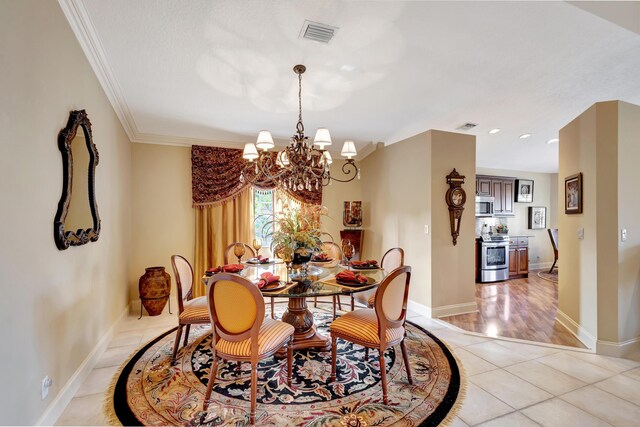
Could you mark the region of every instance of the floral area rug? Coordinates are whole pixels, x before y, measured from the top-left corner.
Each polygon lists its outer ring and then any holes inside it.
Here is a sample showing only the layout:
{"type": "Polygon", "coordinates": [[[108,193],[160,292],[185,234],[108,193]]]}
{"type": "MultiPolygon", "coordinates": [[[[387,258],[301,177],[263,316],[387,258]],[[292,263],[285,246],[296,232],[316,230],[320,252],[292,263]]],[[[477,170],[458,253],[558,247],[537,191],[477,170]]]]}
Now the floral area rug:
{"type": "MultiPolygon", "coordinates": [[[[397,353],[391,348],[385,354],[387,370],[389,405],[383,404],[377,351],[370,349],[368,362],[364,360],[364,348],[338,339],[338,376],[335,383],[330,381],[331,351],[301,350],[294,352],[292,387],[286,385],[286,359],[268,358],[259,364],[256,425],[275,426],[376,426],[391,425],[414,426],[435,426],[451,420],[462,401],[461,373],[455,358],[445,345],[429,332],[408,322],[406,342],[415,385],[409,385],[399,346],[397,353]]],[[[106,409],[112,421],[127,425],[179,425],[246,426],[249,421],[250,389],[250,363],[244,363],[238,374],[233,363],[219,362],[217,379],[208,412],[201,412],[212,360],[210,346],[211,339],[208,325],[192,328],[188,346],[180,349],[175,366],[170,363],[175,333],[174,329],[153,340],[136,352],[115,377],[107,397],[106,409]]],[[[327,335],[332,315],[319,308],[312,309],[319,331],[327,335]]]]}

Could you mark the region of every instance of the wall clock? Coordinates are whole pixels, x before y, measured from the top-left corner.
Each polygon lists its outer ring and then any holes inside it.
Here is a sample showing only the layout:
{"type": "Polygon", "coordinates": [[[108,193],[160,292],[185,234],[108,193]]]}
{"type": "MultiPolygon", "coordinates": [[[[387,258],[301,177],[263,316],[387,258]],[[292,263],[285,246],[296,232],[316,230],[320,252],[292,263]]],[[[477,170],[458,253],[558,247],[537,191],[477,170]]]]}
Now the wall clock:
{"type": "Polygon", "coordinates": [[[459,174],[454,167],[454,169],[450,174],[446,176],[446,182],[450,186],[445,195],[445,199],[448,206],[451,230],[453,244],[456,245],[459,234],[461,218],[464,210],[464,205],[466,201],[466,193],[461,186],[464,182],[465,176],[459,174]]]}

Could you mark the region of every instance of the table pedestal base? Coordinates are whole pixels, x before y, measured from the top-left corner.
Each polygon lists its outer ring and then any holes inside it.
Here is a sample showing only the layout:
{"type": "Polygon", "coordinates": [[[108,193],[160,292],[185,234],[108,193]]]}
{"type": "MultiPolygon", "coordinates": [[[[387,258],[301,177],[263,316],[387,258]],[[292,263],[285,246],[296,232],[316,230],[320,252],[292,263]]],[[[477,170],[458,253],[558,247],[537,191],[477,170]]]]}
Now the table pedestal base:
{"type": "MultiPolygon", "coordinates": [[[[293,343],[293,350],[309,348],[317,348],[321,350],[329,350],[331,346],[330,338],[318,333],[314,324],[313,314],[309,311],[306,302],[306,298],[290,298],[287,309],[282,317],[282,321],[291,324],[295,329],[293,343]]],[[[282,349],[275,354],[279,357],[286,357],[286,350],[282,349]]]]}

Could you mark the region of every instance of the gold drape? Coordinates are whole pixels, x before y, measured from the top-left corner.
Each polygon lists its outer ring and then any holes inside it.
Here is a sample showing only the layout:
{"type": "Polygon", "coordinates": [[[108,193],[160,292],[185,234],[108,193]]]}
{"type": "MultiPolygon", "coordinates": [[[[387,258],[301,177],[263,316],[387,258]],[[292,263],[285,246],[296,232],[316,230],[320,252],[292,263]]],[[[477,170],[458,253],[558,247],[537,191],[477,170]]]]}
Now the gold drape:
{"type": "Polygon", "coordinates": [[[252,220],[253,194],[251,188],[248,189],[222,205],[199,208],[195,208],[195,249],[194,272],[195,279],[194,290],[194,297],[205,295],[205,288],[200,279],[208,268],[223,265],[223,253],[227,246],[234,242],[243,242],[251,245],[254,233],[252,220]]]}

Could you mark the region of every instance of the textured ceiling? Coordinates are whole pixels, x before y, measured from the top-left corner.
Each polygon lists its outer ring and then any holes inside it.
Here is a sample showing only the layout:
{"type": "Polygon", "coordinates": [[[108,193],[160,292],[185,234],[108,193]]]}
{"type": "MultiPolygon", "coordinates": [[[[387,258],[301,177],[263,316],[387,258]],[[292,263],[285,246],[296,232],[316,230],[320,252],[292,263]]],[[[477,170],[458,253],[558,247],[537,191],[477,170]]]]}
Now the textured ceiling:
{"type": "Polygon", "coordinates": [[[303,79],[303,114],[308,136],[313,136],[317,127],[329,127],[337,150],[344,139],[355,139],[360,150],[374,142],[393,143],[428,129],[452,130],[468,121],[479,125],[469,133],[478,136],[477,164],[483,167],[549,172],[557,171],[557,146],[544,143],[558,135],[559,129],[595,102],[618,99],[640,105],[640,35],[565,2],[429,2],[186,0],[59,0],[131,139],[137,142],[192,143],[232,145],[254,140],[259,129],[269,129],[281,144],[294,133],[297,116],[297,80],[291,68],[299,62],[308,66],[303,79]],[[320,44],[297,38],[305,19],[340,27],[331,45],[320,44]],[[502,128],[500,134],[488,135],[489,129],[502,128]],[[533,135],[525,141],[517,137],[525,132],[533,135]]]}

